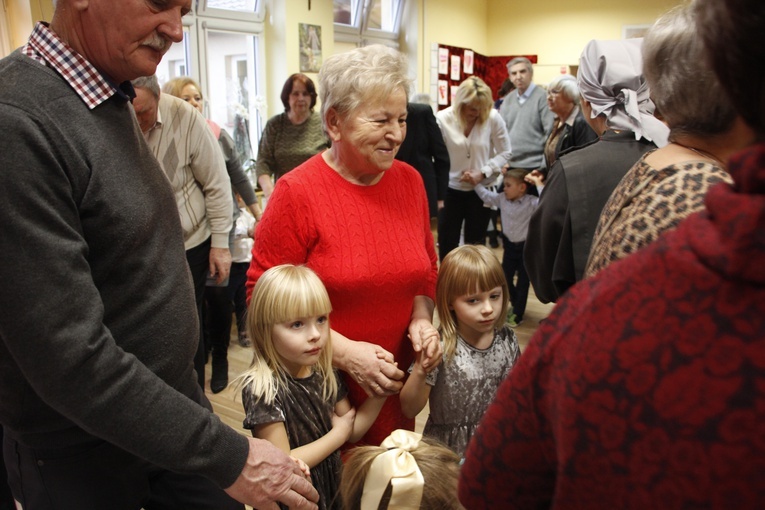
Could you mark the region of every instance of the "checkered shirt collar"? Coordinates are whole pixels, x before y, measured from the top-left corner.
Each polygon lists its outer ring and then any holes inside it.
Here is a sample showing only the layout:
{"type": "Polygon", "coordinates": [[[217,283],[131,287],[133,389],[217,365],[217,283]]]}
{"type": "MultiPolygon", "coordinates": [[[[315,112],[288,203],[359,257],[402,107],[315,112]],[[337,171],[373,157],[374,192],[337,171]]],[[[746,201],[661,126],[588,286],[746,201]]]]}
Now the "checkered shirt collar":
{"type": "Polygon", "coordinates": [[[57,71],[70,85],[90,109],[93,109],[117,93],[125,99],[130,100],[134,94],[129,82],[117,87],[101,74],[94,66],[62,40],[50,29],[47,23],[38,22],[29,38],[27,44],[20,50],[27,56],[57,71]]]}

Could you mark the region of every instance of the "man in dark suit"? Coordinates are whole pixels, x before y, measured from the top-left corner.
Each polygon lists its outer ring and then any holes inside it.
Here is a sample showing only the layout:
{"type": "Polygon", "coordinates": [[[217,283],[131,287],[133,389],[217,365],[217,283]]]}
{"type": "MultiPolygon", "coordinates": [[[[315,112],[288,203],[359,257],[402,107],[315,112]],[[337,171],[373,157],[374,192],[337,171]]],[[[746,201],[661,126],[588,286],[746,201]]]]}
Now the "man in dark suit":
{"type": "Polygon", "coordinates": [[[407,134],[395,158],[412,165],[422,175],[429,204],[430,217],[435,217],[443,206],[448,180],[450,164],[449,156],[430,104],[410,102],[407,107],[407,134]]]}

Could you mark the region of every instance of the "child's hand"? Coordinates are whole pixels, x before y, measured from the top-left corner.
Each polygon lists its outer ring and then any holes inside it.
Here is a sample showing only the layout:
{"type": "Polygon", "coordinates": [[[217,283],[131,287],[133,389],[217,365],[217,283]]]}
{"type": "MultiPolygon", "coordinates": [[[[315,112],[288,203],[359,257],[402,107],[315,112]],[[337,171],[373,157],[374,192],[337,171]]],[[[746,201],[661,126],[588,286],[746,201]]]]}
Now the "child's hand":
{"type": "Polygon", "coordinates": [[[438,342],[440,339],[440,335],[438,331],[432,324],[428,323],[424,323],[419,327],[419,332],[423,348],[424,348],[432,341],[438,342]]]}
{"type": "Polygon", "coordinates": [[[476,170],[470,169],[472,170],[467,170],[463,171],[460,181],[467,182],[471,184],[476,185],[481,182],[484,178],[483,172],[482,174],[480,170],[476,170]]]}
{"type": "Polygon", "coordinates": [[[303,461],[295,457],[289,457],[296,463],[306,479],[310,481],[311,480],[310,469],[307,464],[303,461]]]}
{"type": "Polygon", "coordinates": [[[340,432],[344,442],[346,442],[350,437],[352,432],[356,414],[356,408],[351,408],[350,410],[341,416],[333,413],[331,420],[332,420],[332,430],[336,429],[340,432]]]}
{"type": "Polygon", "coordinates": [[[438,354],[438,359],[426,358],[424,354],[425,350],[421,352],[416,354],[414,363],[412,369],[412,373],[416,372],[422,375],[426,375],[433,371],[437,366],[439,366],[442,360],[442,353],[440,350],[438,354]],[[427,364],[424,363],[427,361],[427,364]]]}
{"type": "Polygon", "coordinates": [[[544,174],[538,170],[533,170],[525,176],[524,180],[536,186],[540,186],[543,185],[545,178],[544,174]]]}
{"type": "Polygon", "coordinates": [[[416,330],[420,340],[421,346],[421,351],[416,353],[417,355],[416,359],[420,362],[424,371],[428,373],[440,364],[442,360],[442,347],[440,341],[440,335],[437,329],[430,323],[425,321],[418,324],[416,330]]]}

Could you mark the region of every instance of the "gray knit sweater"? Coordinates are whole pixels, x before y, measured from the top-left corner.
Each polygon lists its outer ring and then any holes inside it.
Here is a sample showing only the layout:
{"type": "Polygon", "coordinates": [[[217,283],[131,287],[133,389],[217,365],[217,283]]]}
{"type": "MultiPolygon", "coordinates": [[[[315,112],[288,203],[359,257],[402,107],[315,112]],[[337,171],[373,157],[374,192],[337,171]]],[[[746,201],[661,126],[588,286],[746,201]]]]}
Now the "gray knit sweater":
{"type": "Polygon", "coordinates": [[[506,96],[500,108],[500,113],[506,123],[512,148],[512,155],[509,165],[514,168],[538,168],[543,166],[544,162],[543,152],[545,143],[554,123],[554,116],[547,105],[545,89],[535,85],[530,96],[523,104],[519,104],[517,91],[512,92],[506,96]]]}
{"type": "Polygon", "coordinates": [[[208,404],[198,389],[192,363],[198,337],[192,284],[187,268],[178,213],[170,185],[146,145],[127,102],[116,95],[91,111],[57,73],[17,52],[0,61],[0,167],[0,310],[0,419],[8,435],[31,447],[54,447],[78,444],[99,437],[163,468],[206,476],[225,488],[235,481],[244,464],[248,450],[247,439],[225,425],[202,404],[208,404]]]}

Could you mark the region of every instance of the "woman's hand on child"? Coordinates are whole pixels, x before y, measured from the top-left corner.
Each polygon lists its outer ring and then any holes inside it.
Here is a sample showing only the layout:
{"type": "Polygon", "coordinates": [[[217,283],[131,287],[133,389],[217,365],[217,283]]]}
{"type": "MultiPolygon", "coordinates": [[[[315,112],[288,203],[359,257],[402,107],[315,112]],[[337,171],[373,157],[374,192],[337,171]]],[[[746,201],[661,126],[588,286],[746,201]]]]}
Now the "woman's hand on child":
{"type": "Polygon", "coordinates": [[[377,345],[360,341],[352,341],[348,347],[347,360],[343,368],[364,390],[368,396],[390,396],[398,393],[403,385],[402,380],[404,376],[404,372],[398,368],[391,353],[377,345]]]}

